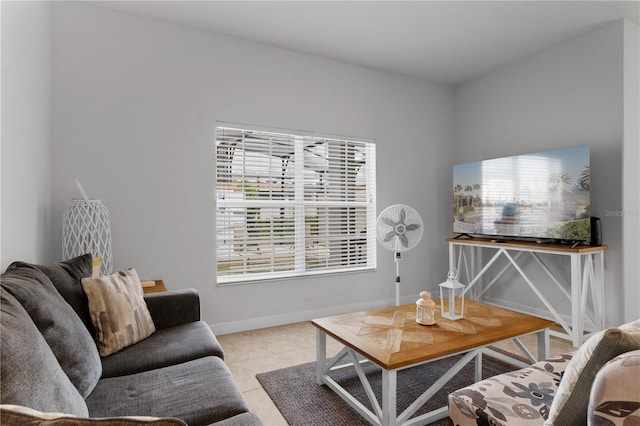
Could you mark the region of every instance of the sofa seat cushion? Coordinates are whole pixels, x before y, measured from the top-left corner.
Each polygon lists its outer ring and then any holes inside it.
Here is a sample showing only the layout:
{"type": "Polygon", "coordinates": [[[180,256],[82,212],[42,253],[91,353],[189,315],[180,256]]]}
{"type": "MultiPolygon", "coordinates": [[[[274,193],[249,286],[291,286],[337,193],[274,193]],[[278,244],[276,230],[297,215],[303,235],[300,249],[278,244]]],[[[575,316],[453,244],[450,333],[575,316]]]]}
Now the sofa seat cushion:
{"type": "Polygon", "coordinates": [[[570,353],[538,362],[527,368],[501,374],[478,382],[449,394],[449,416],[455,425],[498,424],[510,424],[518,426],[541,425],[548,416],[550,407],[564,372],[571,359],[570,353]]]}
{"type": "Polygon", "coordinates": [[[132,416],[173,417],[179,418],[191,426],[206,425],[249,411],[245,402],[227,367],[220,358],[211,356],[172,366],[130,375],[101,379],[91,395],[86,400],[91,417],[132,416]]]}
{"type": "Polygon", "coordinates": [[[127,375],[169,366],[208,356],[214,356],[223,357],[223,350],[210,328],[204,321],[198,321],[166,329],[158,330],[154,334],[139,342],[107,357],[102,359],[103,367],[103,378],[127,375]]]}
{"type": "Polygon", "coordinates": [[[93,338],[76,313],[60,294],[49,278],[35,266],[22,262],[13,262],[2,276],[1,286],[15,297],[25,309],[33,322],[49,345],[59,364],[83,397],[88,396],[102,375],[102,366],[96,345],[93,338]]]}
{"type": "Polygon", "coordinates": [[[2,336],[0,350],[0,393],[1,403],[27,406],[38,410],[63,412],[81,416],[88,416],[88,410],[83,398],[62,369],[46,341],[40,333],[24,308],[11,294],[2,289],[0,293],[0,335],[2,336]]]}

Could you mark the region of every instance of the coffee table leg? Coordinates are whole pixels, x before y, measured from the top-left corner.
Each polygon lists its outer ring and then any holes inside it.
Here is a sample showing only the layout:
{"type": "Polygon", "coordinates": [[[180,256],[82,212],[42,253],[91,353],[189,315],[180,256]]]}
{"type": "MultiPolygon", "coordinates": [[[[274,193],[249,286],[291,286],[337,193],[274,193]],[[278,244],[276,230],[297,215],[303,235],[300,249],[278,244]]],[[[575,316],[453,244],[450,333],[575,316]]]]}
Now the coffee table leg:
{"type": "Polygon", "coordinates": [[[397,425],[397,370],[390,370],[382,369],[382,395],[383,415],[382,424],[385,425],[393,426],[397,425]]]}
{"type": "Polygon", "coordinates": [[[475,357],[475,381],[478,382],[482,380],[482,359],[483,353],[482,351],[478,351],[477,355],[475,357]]]}
{"type": "Polygon", "coordinates": [[[316,338],[317,342],[316,347],[316,383],[320,385],[323,383],[321,377],[324,373],[323,369],[324,369],[327,362],[326,355],[326,334],[319,329],[317,329],[316,338]]]}
{"type": "Polygon", "coordinates": [[[546,359],[550,357],[549,348],[550,343],[549,338],[550,332],[548,327],[544,329],[537,332],[538,354],[538,362],[546,359]]]}

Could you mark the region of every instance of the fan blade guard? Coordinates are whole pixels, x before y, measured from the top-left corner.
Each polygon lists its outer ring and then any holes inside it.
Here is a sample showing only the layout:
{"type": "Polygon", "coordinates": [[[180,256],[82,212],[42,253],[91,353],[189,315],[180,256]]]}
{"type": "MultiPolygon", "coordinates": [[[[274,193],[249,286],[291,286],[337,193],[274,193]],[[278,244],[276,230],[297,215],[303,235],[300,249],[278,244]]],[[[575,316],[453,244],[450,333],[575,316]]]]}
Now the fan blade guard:
{"type": "Polygon", "coordinates": [[[388,207],[381,212],[377,220],[377,237],[378,241],[385,249],[396,252],[402,252],[410,250],[416,246],[420,241],[423,235],[424,227],[422,219],[416,210],[409,206],[401,204],[396,204],[388,207]]]}

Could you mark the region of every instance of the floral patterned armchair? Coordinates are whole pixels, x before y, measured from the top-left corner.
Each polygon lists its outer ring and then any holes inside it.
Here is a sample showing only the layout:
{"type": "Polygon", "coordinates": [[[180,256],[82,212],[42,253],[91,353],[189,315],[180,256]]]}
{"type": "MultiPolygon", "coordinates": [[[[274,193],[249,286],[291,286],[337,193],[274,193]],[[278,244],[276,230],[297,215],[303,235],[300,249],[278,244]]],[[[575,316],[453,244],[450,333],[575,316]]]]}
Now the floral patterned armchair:
{"type": "Polygon", "coordinates": [[[542,425],[548,416],[553,399],[565,370],[571,359],[572,354],[566,354],[533,364],[531,367],[502,374],[492,377],[456,391],[449,395],[449,416],[453,421],[453,425],[504,425],[511,424],[520,426],[537,425],[542,425]]]}
{"type": "Polygon", "coordinates": [[[559,426],[587,425],[606,426],[640,424],[640,320],[615,328],[607,329],[593,335],[574,353],[563,354],[534,364],[529,367],[491,377],[449,394],[449,418],[452,426],[491,425],[507,425],[526,426],[530,425],[559,426]]]}

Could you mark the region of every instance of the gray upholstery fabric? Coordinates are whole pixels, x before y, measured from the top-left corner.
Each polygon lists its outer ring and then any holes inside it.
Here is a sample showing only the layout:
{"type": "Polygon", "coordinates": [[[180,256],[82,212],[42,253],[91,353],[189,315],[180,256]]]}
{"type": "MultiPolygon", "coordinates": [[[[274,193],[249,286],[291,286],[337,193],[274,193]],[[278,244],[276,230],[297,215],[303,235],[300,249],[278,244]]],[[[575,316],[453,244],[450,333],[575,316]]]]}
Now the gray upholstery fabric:
{"type": "Polygon", "coordinates": [[[248,408],[227,367],[219,357],[207,357],[191,361],[182,364],[125,376],[102,379],[86,401],[91,417],[108,417],[114,415],[139,415],[159,417],[176,417],[182,419],[191,426],[207,425],[248,411],[248,408]]]}
{"type": "Polygon", "coordinates": [[[35,325],[49,345],[53,353],[64,371],[83,397],[89,396],[102,374],[102,366],[96,345],[92,337],[78,316],[70,306],[62,297],[46,275],[32,265],[20,262],[15,262],[9,266],[2,276],[2,287],[16,298],[26,310],[35,325]]]}
{"type": "Polygon", "coordinates": [[[148,294],[144,297],[156,328],[156,330],[172,327],[200,320],[200,304],[198,292],[194,289],[181,289],[160,293],[156,293],[148,294]]]}
{"type": "Polygon", "coordinates": [[[63,412],[79,416],[88,416],[88,411],[84,400],[62,369],[48,345],[20,303],[10,294],[3,289],[0,292],[0,336],[2,336],[0,351],[0,395],[2,404],[13,404],[27,406],[42,411],[63,412]]]}
{"type": "Polygon", "coordinates": [[[36,268],[43,272],[49,278],[60,294],[71,306],[86,326],[92,336],[96,334],[91,321],[87,298],[81,285],[81,278],[92,276],[92,260],[93,258],[91,254],[86,254],[65,261],[50,265],[32,265],[36,268]]]}
{"type": "Polygon", "coordinates": [[[119,376],[141,372],[177,364],[208,356],[214,356],[223,357],[223,349],[206,323],[202,321],[197,321],[166,329],[160,330],[143,340],[116,353],[102,359],[103,367],[103,378],[119,376]]]}

